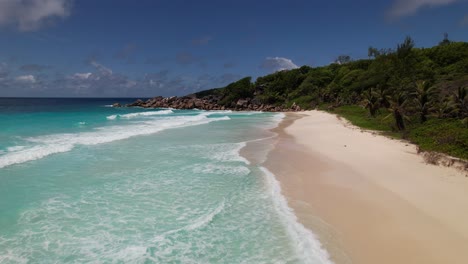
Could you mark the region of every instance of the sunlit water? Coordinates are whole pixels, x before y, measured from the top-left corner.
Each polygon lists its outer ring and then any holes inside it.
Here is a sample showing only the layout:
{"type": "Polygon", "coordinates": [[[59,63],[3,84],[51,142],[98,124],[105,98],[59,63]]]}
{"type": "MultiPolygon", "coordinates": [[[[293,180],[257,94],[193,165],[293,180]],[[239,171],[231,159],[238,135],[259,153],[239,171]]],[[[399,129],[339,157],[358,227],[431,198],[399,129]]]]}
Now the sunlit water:
{"type": "Polygon", "coordinates": [[[277,125],[283,115],[270,113],[157,109],[117,108],[108,107],[114,100],[95,100],[0,99],[0,263],[253,263],[329,263],[327,255],[311,232],[298,223],[280,193],[279,185],[272,174],[262,167],[251,164],[238,153],[247,143],[269,135],[267,130],[277,125]]]}

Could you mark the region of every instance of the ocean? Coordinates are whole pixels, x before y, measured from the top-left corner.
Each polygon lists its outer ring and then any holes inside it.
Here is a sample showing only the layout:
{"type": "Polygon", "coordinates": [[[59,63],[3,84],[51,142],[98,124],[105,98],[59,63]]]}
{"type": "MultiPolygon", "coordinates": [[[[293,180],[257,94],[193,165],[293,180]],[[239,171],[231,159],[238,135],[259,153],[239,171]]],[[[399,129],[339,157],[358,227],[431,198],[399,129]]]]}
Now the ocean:
{"type": "Polygon", "coordinates": [[[239,154],[248,142],[265,140],[264,149],[255,154],[265,157],[272,145],[275,134],[269,130],[277,125],[284,115],[279,113],[124,108],[111,108],[113,102],[128,103],[134,99],[42,99],[0,98],[0,263],[330,263],[327,253],[313,234],[299,223],[281,193],[280,185],[272,173],[258,163],[253,164],[239,154]]]}

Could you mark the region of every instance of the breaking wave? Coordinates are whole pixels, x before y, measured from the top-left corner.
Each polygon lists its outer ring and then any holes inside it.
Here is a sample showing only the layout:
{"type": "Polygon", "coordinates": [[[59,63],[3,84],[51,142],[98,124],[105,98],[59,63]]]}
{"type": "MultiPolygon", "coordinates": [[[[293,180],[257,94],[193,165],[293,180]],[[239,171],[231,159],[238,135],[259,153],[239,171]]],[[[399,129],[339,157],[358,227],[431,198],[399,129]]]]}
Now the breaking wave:
{"type": "Polygon", "coordinates": [[[175,113],[171,110],[163,110],[159,111],[153,111],[141,112],[125,114],[116,114],[105,117],[109,120],[114,120],[120,118],[124,119],[128,119],[142,117],[146,116],[165,115],[175,113]]]}
{"type": "Polygon", "coordinates": [[[198,115],[194,116],[183,116],[151,120],[130,125],[101,127],[89,132],[56,134],[27,138],[26,140],[36,144],[28,147],[18,146],[10,147],[8,152],[0,157],[0,168],[43,158],[52,154],[67,152],[80,145],[85,145],[85,146],[101,144],[125,139],[136,136],[153,134],[167,129],[205,124],[216,121],[229,120],[230,118],[226,116],[215,118],[209,118],[204,115],[198,115]]]}

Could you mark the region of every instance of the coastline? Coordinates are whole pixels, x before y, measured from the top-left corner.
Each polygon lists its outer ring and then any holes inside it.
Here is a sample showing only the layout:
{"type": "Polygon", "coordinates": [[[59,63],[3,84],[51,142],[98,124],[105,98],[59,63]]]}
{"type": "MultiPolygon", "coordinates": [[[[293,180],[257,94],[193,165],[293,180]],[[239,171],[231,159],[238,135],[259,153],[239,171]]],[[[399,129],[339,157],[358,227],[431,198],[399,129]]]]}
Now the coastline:
{"type": "MultiPolygon", "coordinates": [[[[301,223],[317,235],[335,263],[468,263],[468,227],[464,220],[468,219],[468,214],[464,208],[468,208],[468,182],[463,173],[455,169],[425,164],[413,145],[356,129],[345,124],[332,114],[316,111],[310,111],[299,113],[288,113],[281,123],[272,131],[278,134],[273,147],[262,165],[272,172],[281,184],[282,192],[301,223]]],[[[249,153],[249,145],[245,151],[249,153]]]]}

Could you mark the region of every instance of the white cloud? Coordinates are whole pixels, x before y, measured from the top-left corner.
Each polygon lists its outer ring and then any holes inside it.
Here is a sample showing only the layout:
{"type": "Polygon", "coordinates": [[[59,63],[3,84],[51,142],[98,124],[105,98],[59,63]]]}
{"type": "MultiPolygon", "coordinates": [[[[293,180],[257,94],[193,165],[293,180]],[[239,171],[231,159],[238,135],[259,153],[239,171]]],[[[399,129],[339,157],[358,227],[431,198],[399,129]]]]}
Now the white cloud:
{"type": "Polygon", "coordinates": [[[95,61],[91,61],[90,64],[98,70],[100,74],[107,76],[114,74],[112,73],[114,72],[110,69],[106,67],[101,64],[100,64],[95,61]]]}
{"type": "Polygon", "coordinates": [[[137,82],[132,80],[127,80],[123,85],[127,88],[131,88],[137,85],[137,82]]]}
{"type": "Polygon", "coordinates": [[[168,70],[145,74],[142,78],[133,78],[129,76],[115,72],[95,61],[88,63],[94,67],[90,72],[79,72],[67,74],[62,74],[42,73],[38,75],[14,75],[9,72],[9,66],[5,63],[0,62],[0,96],[38,96],[67,97],[71,96],[92,97],[147,97],[160,95],[164,96],[185,95],[204,89],[215,87],[221,87],[234,80],[240,79],[241,76],[229,74],[220,76],[210,75],[193,76],[179,75],[171,75],[168,70]]]}
{"type": "Polygon", "coordinates": [[[35,83],[36,81],[36,80],[34,76],[35,75],[21,75],[23,76],[19,76],[15,78],[16,80],[17,81],[23,83],[35,83]]]}
{"type": "Polygon", "coordinates": [[[71,0],[0,0],[0,26],[12,25],[22,31],[30,31],[35,30],[41,27],[52,19],[55,18],[64,18],[70,15],[71,0]]]}
{"type": "Polygon", "coordinates": [[[84,80],[89,79],[92,74],[92,73],[87,72],[89,73],[76,73],[69,77],[72,79],[79,80],[84,80]]]}
{"type": "Polygon", "coordinates": [[[267,57],[264,61],[260,67],[271,71],[275,71],[288,70],[298,68],[298,66],[291,61],[293,60],[281,57],[267,57]]]}
{"type": "Polygon", "coordinates": [[[422,8],[427,7],[433,7],[437,6],[448,5],[456,2],[460,0],[395,0],[390,10],[388,12],[389,17],[399,17],[408,16],[414,14],[422,8]]]}

